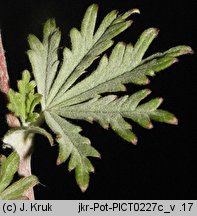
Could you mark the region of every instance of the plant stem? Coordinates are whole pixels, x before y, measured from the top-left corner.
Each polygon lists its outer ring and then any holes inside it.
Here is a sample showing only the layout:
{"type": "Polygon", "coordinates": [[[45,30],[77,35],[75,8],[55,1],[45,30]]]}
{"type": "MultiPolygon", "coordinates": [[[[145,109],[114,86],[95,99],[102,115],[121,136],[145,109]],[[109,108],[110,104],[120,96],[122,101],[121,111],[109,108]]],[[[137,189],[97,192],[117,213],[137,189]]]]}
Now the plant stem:
{"type": "MultiPolygon", "coordinates": [[[[22,155],[24,156],[20,155],[20,160],[18,172],[19,175],[24,177],[25,176],[30,176],[32,174],[31,171],[31,154],[27,156],[22,155]]],[[[34,200],[34,193],[33,188],[31,188],[27,190],[24,194],[24,196],[28,197],[29,200],[34,200]]]]}
{"type": "MultiPolygon", "coordinates": [[[[31,175],[31,161],[32,149],[33,139],[34,135],[33,134],[29,134],[27,138],[25,138],[23,137],[27,135],[22,135],[22,139],[23,138],[19,145],[15,148],[18,153],[20,157],[20,161],[19,166],[18,173],[20,177],[26,177],[31,175]]],[[[33,188],[31,188],[25,192],[24,195],[30,200],[34,200],[34,193],[33,188]]]]}
{"type": "MultiPolygon", "coordinates": [[[[7,65],[6,63],[4,51],[2,42],[1,31],[0,34],[0,91],[6,98],[7,100],[7,94],[9,90],[9,77],[7,69],[7,65]]],[[[17,117],[10,113],[9,112],[6,116],[7,121],[8,125],[8,126],[13,127],[20,127],[20,123],[17,117]]]]}
{"type": "MultiPolygon", "coordinates": [[[[9,77],[7,69],[7,63],[6,65],[5,55],[2,42],[1,33],[0,31],[0,91],[6,98],[7,100],[7,94],[9,90],[9,77]]],[[[19,176],[30,176],[31,174],[31,154],[28,148],[28,152],[23,151],[19,152],[17,151],[20,157],[20,162],[18,172],[19,176]]],[[[7,123],[9,127],[20,127],[20,123],[17,117],[10,113],[7,113],[6,117],[7,123]]],[[[34,193],[33,188],[30,188],[30,189],[26,191],[24,195],[28,197],[30,200],[34,199],[34,193]]],[[[33,136],[30,142],[31,145],[32,143],[33,136]]]]}

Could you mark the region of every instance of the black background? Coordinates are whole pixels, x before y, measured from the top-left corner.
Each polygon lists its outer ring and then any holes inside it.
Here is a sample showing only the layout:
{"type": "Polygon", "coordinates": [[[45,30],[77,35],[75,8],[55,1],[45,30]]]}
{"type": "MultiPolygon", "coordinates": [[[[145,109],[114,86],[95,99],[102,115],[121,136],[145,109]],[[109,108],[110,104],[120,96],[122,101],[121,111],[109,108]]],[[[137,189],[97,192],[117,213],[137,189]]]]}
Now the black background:
{"type": "MultiPolygon", "coordinates": [[[[51,148],[45,139],[41,137],[36,137],[32,165],[33,173],[38,176],[42,184],[36,187],[35,191],[36,199],[197,199],[197,191],[196,164],[197,157],[196,144],[196,92],[197,84],[196,54],[192,56],[185,56],[180,58],[180,62],[156,76],[148,87],[153,91],[152,96],[161,96],[165,98],[162,108],[175,113],[179,120],[178,126],[155,123],[153,130],[146,130],[135,124],[133,129],[140,139],[138,145],[134,146],[124,141],[111,131],[105,131],[98,124],[79,123],[84,129],[83,134],[90,138],[93,145],[101,152],[102,160],[92,159],[96,172],[91,175],[89,188],[85,193],[81,193],[75,182],[74,173],[67,172],[67,163],[57,167],[55,163],[57,155],[57,147],[51,148]]],[[[41,37],[43,23],[49,18],[54,17],[63,34],[63,45],[69,45],[68,33],[71,26],[80,27],[80,22],[87,7],[94,2],[100,5],[99,21],[108,12],[116,8],[121,12],[138,7],[141,11],[141,15],[133,15],[134,24],[129,30],[117,37],[115,41],[135,42],[142,31],[149,27],[156,27],[160,29],[159,37],[154,41],[146,55],[159,51],[163,51],[175,45],[184,44],[190,45],[196,52],[197,28],[196,22],[197,0],[180,1],[126,0],[122,1],[108,0],[95,1],[77,0],[21,1],[10,1],[0,1],[0,23],[11,83],[12,88],[16,88],[16,79],[20,79],[21,71],[26,68],[30,68],[28,60],[25,53],[28,48],[26,39],[29,32],[41,37]]],[[[1,104],[1,136],[7,129],[3,113],[5,105],[1,104]]],[[[132,85],[128,89],[130,94],[142,87],[132,85]]]]}

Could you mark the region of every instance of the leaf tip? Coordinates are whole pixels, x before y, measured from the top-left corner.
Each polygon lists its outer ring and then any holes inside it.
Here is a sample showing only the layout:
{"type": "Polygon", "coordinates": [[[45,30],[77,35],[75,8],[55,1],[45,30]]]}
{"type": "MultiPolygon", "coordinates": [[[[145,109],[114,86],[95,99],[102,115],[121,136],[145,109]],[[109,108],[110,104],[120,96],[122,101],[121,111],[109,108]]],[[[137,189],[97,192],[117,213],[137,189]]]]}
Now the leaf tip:
{"type": "Polygon", "coordinates": [[[153,32],[155,32],[156,37],[159,33],[160,31],[160,29],[156,28],[152,28],[153,32]]]}
{"type": "Polygon", "coordinates": [[[144,33],[148,35],[149,35],[149,34],[154,36],[155,37],[158,35],[160,30],[158,28],[152,27],[150,28],[147,29],[147,31],[146,29],[144,33]]]}
{"type": "Polygon", "coordinates": [[[147,94],[146,92],[147,95],[151,94],[152,91],[150,89],[146,89],[147,94]]]}
{"type": "Polygon", "coordinates": [[[132,20],[129,20],[125,22],[125,25],[127,28],[131,26],[133,22],[132,20]]]}
{"type": "Polygon", "coordinates": [[[49,142],[51,146],[54,146],[54,142],[53,138],[48,138],[49,142]]]}
{"type": "Polygon", "coordinates": [[[141,13],[139,9],[138,8],[134,8],[129,11],[131,14],[140,14],[141,13]]]}
{"type": "Polygon", "coordinates": [[[107,123],[103,124],[102,122],[101,125],[104,129],[108,130],[109,128],[109,124],[107,123]]]}
{"type": "Polygon", "coordinates": [[[132,139],[131,142],[133,145],[137,145],[138,140],[136,136],[135,138],[132,139]]]}
{"type": "Polygon", "coordinates": [[[174,58],[172,64],[173,62],[173,64],[178,62],[179,61],[178,58],[174,58]]]}
{"type": "Polygon", "coordinates": [[[5,156],[0,154],[0,163],[1,163],[7,158],[5,156]]]}
{"type": "Polygon", "coordinates": [[[150,80],[147,78],[145,82],[146,86],[148,84],[150,84],[150,80]]]}
{"type": "Polygon", "coordinates": [[[62,164],[60,163],[62,163],[60,159],[57,159],[56,164],[58,166],[62,164]]]}
{"type": "Polygon", "coordinates": [[[90,5],[90,8],[98,9],[99,5],[96,3],[92,3],[94,4],[90,5]]]}
{"type": "Polygon", "coordinates": [[[181,51],[181,53],[182,55],[187,54],[192,54],[190,55],[194,54],[194,50],[190,47],[188,46],[184,46],[184,47],[181,51]]]}
{"type": "Polygon", "coordinates": [[[159,104],[163,103],[164,100],[161,96],[159,99],[159,104]]]}
{"type": "Polygon", "coordinates": [[[168,121],[168,123],[174,125],[178,125],[178,119],[175,117],[172,118],[172,119],[168,121]]]}
{"type": "Polygon", "coordinates": [[[191,54],[191,55],[195,53],[193,49],[190,47],[189,47],[186,54],[191,54]]]}
{"type": "Polygon", "coordinates": [[[154,127],[152,123],[151,122],[147,125],[147,129],[152,129],[154,127]]]}
{"type": "Polygon", "coordinates": [[[86,191],[88,187],[88,183],[87,185],[81,186],[80,187],[80,188],[83,193],[86,192],[86,191]]]}
{"type": "Polygon", "coordinates": [[[120,83],[119,90],[123,92],[127,91],[127,89],[125,85],[121,84],[120,83]]]}
{"type": "Polygon", "coordinates": [[[160,31],[160,29],[156,28],[155,29],[157,33],[158,35],[160,31]]]}

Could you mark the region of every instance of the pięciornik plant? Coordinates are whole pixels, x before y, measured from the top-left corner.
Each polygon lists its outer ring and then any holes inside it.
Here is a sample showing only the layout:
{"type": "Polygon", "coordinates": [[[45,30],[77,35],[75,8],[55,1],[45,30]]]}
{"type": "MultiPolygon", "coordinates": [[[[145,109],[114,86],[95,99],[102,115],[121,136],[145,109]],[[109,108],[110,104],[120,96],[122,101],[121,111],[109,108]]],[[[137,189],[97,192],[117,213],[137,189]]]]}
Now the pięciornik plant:
{"type": "Polygon", "coordinates": [[[144,31],[134,45],[121,42],[114,43],[113,39],[132,25],[132,20],[128,20],[132,14],[139,13],[139,9],[133,9],[120,15],[115,9],[107,15],[95,30],[98,8],[97,4],[92,4],[87,10],[81,24],[81,29],[72,28],[70,32],[71,48],[60,49],[61,33],[54,19],[49,19],[44,25],[43,38],[39,39],[33,34],[28,36],[29,49],[27,53],[32,67],[31,71],[23,70],[21,79],[17,84],[18,90],[9,89],[7,71],[2,46],[0,60],[0,84],[1,90],[8,98],[7,108],[10,112],[7,116],[7,123],[12,128],[3,136],[3,148],[10,147],[14,151],[2,164],[0,176],[0,199],[19,199],[26,198],[33,199],[33,191],[31,187],[38,183],[37,177],[31,175],[30,163],[33,143],[33,138],[36,133],[41,134],[48,138],[50,144],[58,143],[59,147],[59,153],[57,159],[57,165],[69,160],[68,171],[74,170],[77,184],[83,192],[87,189],[89,182],[89,174],[95,170],[89,158],[94,157],[100,158],[100,154],[91,144],[89,139],[81,135],[81,128],[73,123],[73,119],[97,122],[105,129],[110,128],[125,140],[137,145],[137,137],[133,131],[129,119],[143,127],[149,129],[153,127],[152,120],[176,125],[178,121],[172,113],[158,108],[164,99],[155,97],[147,102],[142,101],[152,92],[145,88],[130,95],[126,95],[126,84],[130,83],[143,86],[148,85],[150,81],[148,77],[152,77],[177,62],[177,57],[193,52],[191,48],[183,45],[174,47],[166,51],[157,53],[145,58],[144,55],[151,43],[158,36],[158,29],[150,28],[144,31]],[[16,187],[17,182],[8,187],[11,182],[13,175],[18,169],[19,176],[24,176],[20,181],[24,183],[16,187]],[[92,72],[90,69],[91,64],[100,57],[98,65],[92,72]],[[110,56],[103,53],[113,46],[110,56]],[[125,92],[125,96],[117,97],[116,92],[125,92]],[[42,128],[43,121],[52,130],[42,128]],[[80,78],[86,72],[85,78],[80,78]],[[23,193],[27,189],[28,185],[30,189],[23,193]]]}

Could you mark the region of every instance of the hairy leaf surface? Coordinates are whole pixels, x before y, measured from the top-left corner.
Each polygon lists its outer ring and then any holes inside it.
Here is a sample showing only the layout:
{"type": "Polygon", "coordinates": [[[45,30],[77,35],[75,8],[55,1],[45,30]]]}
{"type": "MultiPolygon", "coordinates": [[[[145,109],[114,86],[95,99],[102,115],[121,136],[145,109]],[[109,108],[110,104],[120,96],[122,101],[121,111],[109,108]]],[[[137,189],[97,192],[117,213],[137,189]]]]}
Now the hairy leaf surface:
{"type": "Polygon", "coordinates": [[[111,54],[109,58],[105,55],[102,58],[97,69],[93,72],[86,78],[74,86],[69,90],[62,96],[55,99],[51,106],[53,107],[68,106],[75,104],[80,103],[89,99],[93,98],[102,93],[111,92],[126,91],[124,84],[131,83],[141,85],[145,85],[149,83],[149,80],[147,76],[154,76],[158,72],[165,69],[173,64],[177,61],[177,57],[191,51],[191,48],[186,46],[178,46],[164,52],[147,58],[143,60],[142,59],[146,51],[152,40],[156,37],[157,33],[156,29],[151,28],[147,30],[143,33],[138,41],[134,47],[130,44],[126,45],[121,42],[116,45],[111,54]]]}
{"type": "Polygon", "coordinates": [[[45,115],[46,121],[49,126],[57,135],[57,141],[59,144],[59,155],[57,160],[57,164],[59,164],[66,161],[70,155],[69,165],[68,166],[69,171],[75,169],[75,174],[77,182],[80,187],[83,192],[87,189],[89,182],[89,172],[94,172],[94,169],[90,161],[87,157],[100,157],[100,155],[97,150],[94,149],[90,144],[90,140],[80,134],[81,128],[71,123],[57,115],[53,113],[51,113],[45,112],[45,115]]]}
{"type": "Polygon", "coordinates": [[[144,104],[138,105],[142,99],[144,99],[150,92],[150,90],[146,89],[138,92],[130,96],[127,95],[119,98],[115,95],[110,95],[105,97],[95,98],[87,102],[71,106],[65,108],[61,107],[61,109],[56,111],[58,114],[66,118],[85,120],[90,122],[97,121],[103,128],[108,129],[109,126],[111,126],[113,130],[123,138],[128,141],[136,144],[137,140],[136,136],[131,130],[132,128],[130,124],[123,119],[128,118],[136,122],[140,125],[145,128],[151,129],[153,127],[150,119],[158,121],[175,124],[177,121],[173,114],[163,110],[157,109],[162,102],[162,98],[155,98],[144,104]]]}
{"type": "Polygon", "coordinates": [[[60,31],[59,30],[56,26],[55,20],[54,19],[50,19],[45,23],[43,33],[43,38],[42,42],[34,35],[29,35],[28,40],[31,49],[27,52],[29,58],[32,66],[32,71],[34,75],[37,85],[38,93],[40,93],[43,97],[41,103],[42,103],[42,107],[45,108],[46,98],[47,97],[55,76],[57,72],[57,69],[59,64],[58,55],[58,51],[61,35],[60,31]]]}
{"type": "Polygon", "coordinates": [[[85,71],[92,63],[101,54],[113,45],[113,38],[125,30],[131,25],[132,21],[127,19],[131,14],[140,12],[136,9],[131,10],[121,15],[118,15],[118,12],[115,10],[109,13],[103,20],[97,30],[95,30],[96,20],[98,11],[98,7],[95,3],[87,9],[81,25],[81,31],[75,28],[71,29],[70,34],[71,42],[72,46],[71,50],[65,47],[63,53],[63,61],[60,69],[52,87],[49,95],[47,99],[47,106],[49,106],[52,101],[55,97],[63,95],[67,89],[69,89],[72,85],[85,71]]]}
{"type": "Polygon", "coordinates": [[[150,92],[150,90],[145,89],[135,93],[130,96],[126,95],[119,98],[113,92],[127,91],[125,84],[132,83],[136,85],[147,85],[149,82],[149,77],[169,67],[177,61],[177,57],[192,52],[191,48],[187,46],[177,46],[166,51],[157,53],[148,57],[144,57],[148,48],[158,34],[157,28],[150,28],[144,31],[134,45],[121,42],[117,43],[110,53],[109,57],[105,54],[101,56],[105,51],[113,45],[113,38],[125,30],[131,25],[132,21],[127,19],[132,13],[139,13],[139,10],[134,9],[119,15],[116,10],[110,12],[96,29],[96,23],[98,10],[98,6],[94,4],[88,8],[82,21],[80,30],[74,28],[70,30],[71,48],[64,47],[63,52],[63,59],[59,60],[58,54],[60,39],[60,32],[56,25],[54,20],[48,20],[44,27],[42,43],[39,39],[32,35],[29,38],[30,49],[28,54],[32,67],[37,86],[38,92],[43,95],[41,103],[46,122],[51,129],[57,136],[56,140],[59,145],[59,152],[57,164],[62,163],[69,159],[68,169],[71,170],[75,169],[76,180],[82,191],[85,191],[88,186],[89,180],[89,173],[95,171],[88,157],[100,157],[99,153],[90,145],[90,140],[80,134],[81,128],[71,123],[70,120],[74,119],[85,120],[90,122],[97,121],[102,127],[106,128],[110,127],[124,139],[135,144],[137,143],[137,138],[133,131],[131,124],[127,119],[132,120],[145,128],[152,128],[152,124],[151,120],[173,124],[177,124],[177,120],[173,114],[158,108],[162,102],[162,98],[156,98],[141,104],[141,102],[150,92]],[[93,71],[89,71],[89,67],[98,57],[101,57],[98,65],[93,71]],[[84,79],[80,76],[87,72],[84,79]]]}
{"type": "Polygon", "coordinates": [[[14,183],[10,185],[15,173],[17,172],[19,164],[19,157],[17,153],[15,152],[14,152],[10,154],[8,158],[7,158],[2,161],[2,165],[0,167],[0,200],[10,200],[21,199],[25,199],[27,198],[23,196],[23,193],[28,189],[38,184],[38,178],[32,175],[32,176],[22,178],[14,183]]]}
{"type": "Polygon", "coordinates": [[[39,115],[37,112],[34,112],[35,107],[39,104],[42,97],[43,96],[37,93],[33,93],[36,85],[35,81],[30,81],[30,75],[29,71],[25,70],[22,74],[22,80],[18,81],[18,88],[19,92],[15,92],[14,90],[10,89],[8,93],[9,102],[7,106],[9,110],[13,112],[14,114],[20,118],[22,125],[26,126],[31,123],[35,122],[39,115]]]}

